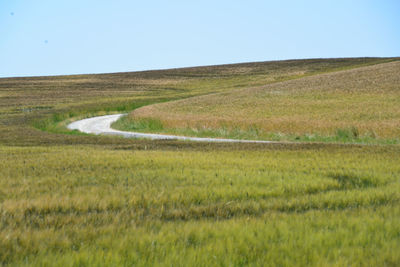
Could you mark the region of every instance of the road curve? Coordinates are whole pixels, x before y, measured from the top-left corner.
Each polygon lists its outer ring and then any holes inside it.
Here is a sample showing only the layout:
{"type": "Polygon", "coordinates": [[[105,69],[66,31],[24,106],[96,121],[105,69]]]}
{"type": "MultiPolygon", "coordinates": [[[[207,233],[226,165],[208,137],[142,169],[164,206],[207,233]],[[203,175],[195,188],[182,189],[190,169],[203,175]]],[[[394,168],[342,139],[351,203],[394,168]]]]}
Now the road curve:
{"type": "Polygon", "coordinates": [[[205,138],[191,137],[170,135],[158,134],[143,133],[123,131],[117,130],[111,128],[111,124],[126,114],[117,114],[111,115],[99,116],[76,121],[69,124],[67,128],[71,130],[78,130],[85,133],[98,135],[100,134],[109,135],[113,135],[122,136],[128,138],[145,138],[155,140],[182,140],[186,141],[209,142],[216,142],[257,143],[273,143],[273,141],[249,140],[228,139],[212,138],[205,138]]]}

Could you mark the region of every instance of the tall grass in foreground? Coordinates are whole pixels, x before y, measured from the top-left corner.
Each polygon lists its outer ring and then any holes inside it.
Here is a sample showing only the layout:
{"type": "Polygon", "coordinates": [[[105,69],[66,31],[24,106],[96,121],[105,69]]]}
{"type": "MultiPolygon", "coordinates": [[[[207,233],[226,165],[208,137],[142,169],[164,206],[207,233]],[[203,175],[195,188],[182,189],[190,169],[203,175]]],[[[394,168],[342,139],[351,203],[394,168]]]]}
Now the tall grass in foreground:
{"type": "Polygon", "coordinates": [[[294,147],[270,150],[266,147],[258,151],[239,150],[199,152],[137,151],[105,150],[97,147],[0,147],[0,260],[3,264],[18,265],[67,266],[90,265],[199,265],[208,266],[262,264],[294,266],[353,265],[396,266],[400,261],[400,226],[398,222],[400,218],[400,160],[398,147],[335,147],[300,149],[294,147]]]}

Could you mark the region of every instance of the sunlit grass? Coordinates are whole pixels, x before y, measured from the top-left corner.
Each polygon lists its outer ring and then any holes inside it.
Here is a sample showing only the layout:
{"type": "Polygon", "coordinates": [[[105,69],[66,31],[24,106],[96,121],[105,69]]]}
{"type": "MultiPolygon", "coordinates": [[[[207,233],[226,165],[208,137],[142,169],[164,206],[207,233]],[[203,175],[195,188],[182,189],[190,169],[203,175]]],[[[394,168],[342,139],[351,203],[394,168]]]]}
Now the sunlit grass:
{"type": "MultiPolygon", "coordinates": [[[[171,141],[157,141],[88,135],[65,129],[70,121],[91,116],[126,112],[156,103],[184,99],[189,102],[196,96],[220,93],[229,100],[231,92],[253,90],[284,83],[290,80],[326,73],[398,60],[394,58],[357,58],[353,59],[325,59],[267,62],[130,73],[0,79],[0,265],[15,266],[309,266],[397,266],[399,262],[400,236],[399,218],[400,182],[400,153],[398,145],[370,145],[366,146],[318,143],[266,144],[200,143],[171,141]]],[[[245,126],[238,115],[236,123],[225,121],[218,128],[200,124],[183,124],[183,128],[171,127],[161,118],[151,116],[132,121],[127,117],[116,123],[135,131],[165,132],[170,130],[177,134],[254,139],[321,141],[348,143],[390,144],[398,141],[356,123],[338,124],[327,132],[310,131],[294,134],[286,121],[277,121],[280,131],[270,131],[253,122],[245,126]]],[[[373,104],[381,103],[378,112],[346,114],[353,120],[366,121],[379,119],[396,120],[398,97],[395,89],[392,95],[375,92],[373,104]]],[[[302,112],[307,113],[304,107],[313,102],[318,104],[328,95],[296,95],[296,103],[305,102],[302,112]]],[[[241,98],[233,107],[239,112],[244,108],[259,110],[252,99],[241,98]]],[[[365,95],[355,94],[341,104],[359,103],[367,99],[365,95]]],[[[195,105],[173,107],[197,112],[202,106],[195,105]]],[[[205,112],[209,121],[209,113],[224,107],[217,104],[209,106],[205,112]]],[[[342,96],[337,92],[329,95],[331,102],[342,96]]],[[[271,94],[272,102],[283,99],[277,94],[271,94]]],[[[325,116],[329,106],[313,116],[325,116]]],[[[310,124],[300,121],[299,125],[310,128],[310,124]]],[[[260,114],[248,112],[249,117],[260,114]]]]}
{"type": "Polygon", "coordinates": [[[100,263],[104,260],[114,264],[170,264],[177,265],[260,264],[266,261],[277,264],[304,265],[351,263],[373,264],[398,261],[399,238],[400,230],[398,223],[400,193],[400,162],[398,148],[378,148],[366,147],[319,149],[264,149],[260,151],[235,150],[231,151],[189,152],[135,151],[105,150],[91,147],[77,147],[19,148],[1,147],[0,152],[1,217],[0,224],[0,260],[5,263],[54,263],[60,265],[100,263]]]}
{"type": "Polygon", "coordinates": [[[400,62],[392,62],[383,64],[337,72],[317,75],[268,85],[191,98],[143,107],[136,110],[125,121],[114,125],[120,129],[129,129],[129,123],[145,119],[159,120],[164,130],[170,133],[174,131],[199,136],[204,136],[208,134],[212,136],[263,139],[299,141],[326,141],[366,143],[398,143],[400,134],[400,62]]]}
{"type": "Polygon", "coordinates": [[[200,124],[195,127],[187,127],[183,128],[179,127],[167,127],[160,119],[154,118],[137,118],[125,116],[112,124],[112,128],[128,131],[132,131],[148,133],[164,133],[182,136],[207,137],[216,138],[226,138],[244,140],[259,140],[299,142],[316,142],[339,143],[370,144],[400,144],[400,138],[380,138],[372,131],[360,134],[356,127],[338,128],[331,136],[323,133],[290,134],[279,132],[266,132],[260,127],[256,125],[252,125],[245,127],[239,125],[235,126],[225,125],[217,128],[209,127],[205,127],[200,124]]]}

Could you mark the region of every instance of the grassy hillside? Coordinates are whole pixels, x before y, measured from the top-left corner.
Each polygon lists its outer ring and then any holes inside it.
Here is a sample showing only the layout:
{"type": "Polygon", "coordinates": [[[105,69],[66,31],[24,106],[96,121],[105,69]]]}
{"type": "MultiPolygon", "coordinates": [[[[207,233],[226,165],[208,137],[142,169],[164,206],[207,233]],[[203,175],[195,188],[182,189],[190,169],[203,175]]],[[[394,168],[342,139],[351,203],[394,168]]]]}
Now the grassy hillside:
{"type": "Polygon", "coordinates": [[[66,133],[64,126],[57,127],[57,123],[73,117],[85,116],[107,112],[127,112],[140,106],[163,101],[238,89],[250,86],[257,86],[319,73],[361,66],[369,65],[396,60],[395,58],[356,58],[352,59],[322,59],[251,63],[217,66],[142,72],[90,75],[20,78],[0,79],[0,144],[66,144],[109,142],[103,138],[93,139],[80,136],[70,136],[49,134],[48,131],[66,133]]]}
{"type": "Polygon", "coordinates": [[[337,138],[341,141],[351,138],[367,141],[373,139],[384,139],[398,142],[400,135],[400,61],[388,63],[316,75],[267,85],[196,97],[155,105],[148,106],[135,110],[130,117],[119,123],[119,128],[130,129],[138,121],[143,123],[146,119],[158,120],[159,129],[154,130],[184,134],[204,136],[208,135],[241,138],[293,140],[304,140],[309,139],[333,141],[337,138]]]}
{"type": "MultiPolygon", "coordinates": [[[[130,111],[139,107],[164,102],[169,108],[168,115],[193,111],[195,116],[187,117],[188,125],[202,113],[197,103],[205,103],[204,107],[229,113],[227,99],[234,99],[238,118],[246,111],[246,102],[257,111],[277,87],[297,92],[298,102],[289,93],[273,99],[281,101],[286,96],[296,106],[303,101],[312,101],[307,97],[318,95],[314,85],[323,79],[338,83],[333,77],[366,71],[371,75],[366,89],[373,103],[388,102],[380,108],[387,121],[396,119],[397,87],[395,82],[398,65],[397,58],[356,58],[352,59],[327,59],[266,62],[130,73],[0,79],[0,266],[243,266],[247,265],[298,266],[397,266],[400,262],[400,205],[400,145],[376,145],[364,146],[320,143],[268,144],[229,144],[139,140],[108,136],[93,136],[67,130],[65,126],[68,121],[91,115],[130,111]],[[373,85],[380,72],[385,78],[378,79],[384,93],[381,98],[373,85]],[[299,81],[303,81],[305,94],[298,93],[299,81]],[[168,101],[181,99],[180,106],[168,101]],[[388,117],[389,109],[393,109],[393,117],[388,117]]],[[[170,130],[158,118],[133,121],[134,128],[161,131],[170,130]]],[[[353,94],[354,105],[360,107],[366,96],[362,91],[353,94]]],[[[338,85],[337,94],[343,97],[343,106],[351,102],[348,93],[338,85]]],[[[251,113],[248,107],[248,117],[254,121],[265,113],[251,113]]],[[[337,97],[328,90],[331,98],[338,105],[337,97]]],[[[233,134],[227,123],[224,134],[233,134]]],[[[155,110],[165,108],[162,104],[150,107],[155,110]]],[[[237,132],[249,134],[247,126],[237,132]]],[[[396,131],[387,126],[385,132],[396,131]]],[[[364,121],[355,116],[354,121],[364,121]]],[[[245,125],[238,119],[239,126],[245,125]]]]}

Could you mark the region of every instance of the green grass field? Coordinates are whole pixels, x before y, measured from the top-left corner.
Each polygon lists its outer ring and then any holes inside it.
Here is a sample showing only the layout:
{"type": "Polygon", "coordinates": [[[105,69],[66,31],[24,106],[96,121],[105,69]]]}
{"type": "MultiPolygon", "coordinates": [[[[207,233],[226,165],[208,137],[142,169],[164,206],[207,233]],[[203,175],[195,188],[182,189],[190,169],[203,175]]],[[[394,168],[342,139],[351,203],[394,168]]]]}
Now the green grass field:
{"type": "MultiPolygon", "coordinates": [[[[296,266],[398,266],[400,262],[400,149],[397,132],[399,83],[398,58],[357,58],[266,62],[132,73],[0,79],[0,265],[11,266],[296,266]],[[322,119],[341,105],[351,105],[348,125],[325,124],[327,131],[312,139],[308,134],[282,128],[280,140],[294,140],[294,143],[269,144],[199,143],[176,141],[158,141],[127,139],[109,136],[93,136],[65,129],[66,123],[76,119],[101,114],[155,110],[151,117],[121,120],[117,126],[135,130],[159,132],[190,133],[190,123],[200,114],[198,102],[211,110],[213,101],[223,104],[226,99],[241,99],[256,110],[268,100],[257,95],[264,94],[264,89],[284,85],[297,87],[301,82],[312,87],[309,94],[281,95],[272,101],[284,105],[292,101],[315,103],[306,97],[318,95],[318,89],[330,88],[321,75],[340,88],[335,92],[322,93],[309,113],[322,119]],[[367,136],[362,127],[366,121],[372,125],[377,121],[355,116],[367,93],[374,97],[368,114],[375,114],[377,105],[381,105],[380,115],[393,123],[386,127],[371,128],[376,135],[367,136]],[[184,128],[166,122],[156,111],[165,106],[171,107],[167,115],[193,110],[184,128]],[[359,75],[360,70],[367,70],[369,80],[366,94],[360,89],[360,82],[347,76],[349,72],[359,75]],[[341,91],[340,86],[354,83],[357,89],[351,97],[341,91]],[[331,96],[329,110],[318,109],[327,95],[331,96]],[[310,86],[319,80],[320,86],[310,86]]],[[[214,136],[232,136],[262,138],[278,134],[275,130],[268,131],[256,124],[252,130],[243,126],[240,115],[243,106],[233,105],[238,109],[236,130],[229,122],[199,134],[214,136]]],[[[214,108],[229,114],[228,105],[214,104],[214,108]]],[[[256,112],[248,119],[257,119],[256,112]]]]}

